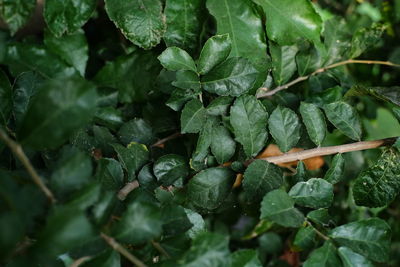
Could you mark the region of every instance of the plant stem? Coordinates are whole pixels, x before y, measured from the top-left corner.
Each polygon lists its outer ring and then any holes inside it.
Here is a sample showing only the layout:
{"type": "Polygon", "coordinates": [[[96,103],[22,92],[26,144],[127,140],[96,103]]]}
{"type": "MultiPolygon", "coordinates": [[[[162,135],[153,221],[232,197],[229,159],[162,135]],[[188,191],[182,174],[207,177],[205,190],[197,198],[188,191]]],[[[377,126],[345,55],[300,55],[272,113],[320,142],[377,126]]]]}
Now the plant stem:
{"type": "Polygon", "coordinates": [[[170,140],[174,139],[178,137],[182,136],[182,134],[178,132],[177,132],[173,134],[162,139],[161,139],[155,143],[150,146],[153,147],[159,146],[170,140]]]}
{"type": "Polygon", "coordinates": [[[151,242],[155,249],[157,250],[168,259],[171,258],[170,256],[165,250],[159,243],[152,240],[151,242]]]}
{"type": "Polygon", "coordinates": [[[275,94],[282,90],[286,89],[298,83],[308,79],[312,76],[316,75],[316,74],[324,72],[327,70],[341,66],[349,64],[374,64],[385,65],[395,67],[400,67],[400,65],[387,61],[365,60],[361,60],[349,59],[344,61],[338,62],[328,66],[320,68],[310,74],[305,76],[301,76],[290,82],[286,84],[279,86],[274,89],[269,91],[267,88],[260,88],[263,92],[259,93],[257,96],[258,100],[260,98],[264,98],[275,94]]]}
{"type": "Polygon", "coordinates": [[[145,264],[140,260],[132,254],[125,248],[120,244],[113,238],[103,233],[100,233],[101,237],[106,241],[108,245],[112,247],[114,250],[118,252],[125,257],[132,263],[139,267],[146,267],[147,265],[145,264]]]}
{"type": "Polygon", "coordinates": [[[69,267],[77,267],[93,258],[90,256],[85,256],[83,257],[82,257],[74,261],[69,267]]]}
{"type": "Polygon", "coordinates": [[[1,129],[0,130],[0,139],[4,141],[5,144],[9,147],[12,152],[21,162],[31,177],[34,183],[39,187],[52,203],[56,202],[54,195],[46,185],[45,185],[40,177],[32,165],[30,161],[24,152],[20,144],[19,144],[13,140],[1,129]]]}
{"type": "MultiPolygon", "coordinates": [[[[371,141],[364,141],[347,144],[343,145],[324,147],[320,147],[312,149],[291,153],[286,153],[278,156],[274,156],[263,158],[259,158],[274,164],[286,163],[295,161],[299,161],[319,156],[331,155],[333,154],[364,150],[376,148],[383,146],[388,146],[393,145],[396,141],[398,137],[389,138],[371,141]]],[[[245,164],[251,163],[252,159],[245,164]]]]}
{"type": "Polygon", "coordinates": [[[305,222],[309,225],[309,226],[313,228],[313,229],[316,233],[319,236],[323,239],[327,241],[331,239],[329,237],[325,235],[317,229],[308,221],[305,222]]]}
{"type": "Polygon", "coordinates": [[[130,182],[125,185],[118,193],[117,195],[118,199],[122,201],[125,200],[128,194],[135,189],[139,187],[139,184],[137,180],[130,182]]]}

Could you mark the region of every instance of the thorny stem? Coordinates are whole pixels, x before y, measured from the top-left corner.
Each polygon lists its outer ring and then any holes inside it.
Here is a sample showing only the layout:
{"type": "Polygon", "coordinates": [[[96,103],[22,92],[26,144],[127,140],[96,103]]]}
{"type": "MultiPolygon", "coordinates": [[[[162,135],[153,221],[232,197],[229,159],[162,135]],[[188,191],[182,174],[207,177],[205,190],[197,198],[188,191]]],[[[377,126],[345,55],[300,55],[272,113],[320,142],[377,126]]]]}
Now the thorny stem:
{"type": "Polygon", "coordinates": [[[44,184],[42,180],[32,165],[30,161],[24,152],[20,144],[19,144],[13,140],[1,129],[0,130],[0,139],[4,141],[5,144],[9,147],[12,152],[21,162],[31,177],[33,181],[43,192],[52,203],[53,203],[57,202],[53,194],[48,187],[44,184]]]}
{"type": "Polygon", "coordinates": [[[286,84],[279,86],[274,89],[269,91],[268,88],[260,88],[261,92],[257,95],[257,98],[263,98],[274,95],[275,94],[282,90],[286,89],[298,83],[308,79],[312,76],[326,71],[327,70],[341,66],[349,64],[374,64],[385,65],[395,67],[400,67],[400,65],[387,61],[365,60],[361,60],[349,59],[347,60],[335,63],[331,65],[318,69],[310,74],[305,76],[301,76],[290,82],[286,84]]]}
{"type": "Polygon", "coordinates": [[[100,233],[101,237],[106,241],[108,245],[125,257],[132,263],[139,267],[147,267],[147,265],[145,264],[140,260],[132,254],[125,248],[120,244],[113,238],[103,233],[100,233]]]}

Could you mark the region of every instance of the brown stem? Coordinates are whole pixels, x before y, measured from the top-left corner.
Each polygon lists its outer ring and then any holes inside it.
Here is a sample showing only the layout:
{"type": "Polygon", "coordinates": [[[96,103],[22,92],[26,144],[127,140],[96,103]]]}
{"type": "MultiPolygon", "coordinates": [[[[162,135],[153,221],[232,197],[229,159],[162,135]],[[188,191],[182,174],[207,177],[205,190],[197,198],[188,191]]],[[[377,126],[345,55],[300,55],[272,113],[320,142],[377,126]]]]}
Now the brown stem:
{"type": "Polygon", "coordinates": [[[132,254],[125,248],[120,244],[113,238],[103,233],[100,233],[101,237],[106,241],[108,245],[125,257],[132,263],[139,267],[146,267],[147,265],[145,264],[140,260],[132,254]]]}
{"type": "Polygon", "coordinates": [[[128,183],[119,191],[117,195],[118,199],[122,201],[125,200],[128,194],[135,189],[139,187],[139,184],[137,180],[135,180],[133,181],[128,183]]]}
{"type": "Polygon", "coordinates": [[[319,236],[326,241],[330,240],[330,238],[329,237],[325,235],[317,229],[308,221],[305,222],[309,225],[309,226],[313,228],[313,229],[316,233],[319,236]]]}
{"type": "Polygon", "coordinates": [[[34,183],[39,187],[52,203],[53,203],[57,202],[53,194],[48,187],[44,184],[42,180],[32,165],[30,161],[24,152],[20,144],[19,144],[13,140],[1,129],[0,130],[0,139],[4,141],[5,144],[9,147],[12,152],[21,162],[31,177],[34,183]]]}
{"type": "Polygon", "coordinates": [[[182,134],[178,132],[176,133],[175,133],[169,136],[162,139],[161,139],[155,143],[150,146],[153,147],[159,146],[170,140],[174,139],[181,136],[182,134]]]}
{"type": "MultiPolygon", "coordinates": [[[[322,147],[291,153],[286,153],[278,156],[274,156],[263,158],[259,158],[261,159],[275,164],[286,163],[295,161],[299,161],[319,156],[331,155],[333,154],[364,150],[376,148],[383,146],[389,146],[395,143],[398,137],[389,138],[371,141],[364,141],[358,142],[342,145],[326,147],[322,147]]],[[[246,163],[250,164],[252,160],[246,163]]]]}
{"type": "Polygon", "coordinates": [[[312,76],[316,75],[316,74],[324,72],[327,70],[341,66],[349,64],[374,64],[385,65],[395,67],[400,67],[400,65],[387,61],[365,60],[348,59],[344,61],[338,62],[328,66],[320,68],[308,75],[299,77],[292,81],[286,84],[279,86],[274,89],[269,91],[267,88],[261,88],[262,92],[257,95],[257,98],[263,98],[274,95],[275,94],[282,90],[286,89],[298,83],[308,79],[312,76]]]}
{"type": "Polygon", "coordinates": [[[82,257],[74,261],[69,267],[77,267],[84,263],[85,262],[90,260],[91,259],[93,258],[90,256],[85,256],[83,257],[82,257]]]}
{"type": "Polygon", "coordinates": [[[157,250],[168,259],[171,258],[170,256],[165,250],[159,243],[152,240],[151,242],[155,249],[157,250]]]}

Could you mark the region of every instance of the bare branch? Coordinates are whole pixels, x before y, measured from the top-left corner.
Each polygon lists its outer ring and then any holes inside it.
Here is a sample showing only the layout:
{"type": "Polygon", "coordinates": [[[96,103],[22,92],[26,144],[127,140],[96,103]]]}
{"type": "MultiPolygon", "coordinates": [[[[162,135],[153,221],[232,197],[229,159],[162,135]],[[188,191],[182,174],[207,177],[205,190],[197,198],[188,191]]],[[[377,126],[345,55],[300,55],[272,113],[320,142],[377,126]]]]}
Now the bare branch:
{"type": "Polygon", "coordinates": [[[170,256],[165,250],[159,243],[152,240],[151,243],[156,250],[157,250],[168,259],[171,258],[170,256]]]}
{"type": "Polygon", "coordinates": [[[161,139],[155,143],[150,146],[153,147],[159,146],[170,140],[174,139],[178,137],[182,136],[182,134],[178,132],[176,133],[175,133],[169,136],[162,139],[161,139]]]}
{"type": "Polygon", "coordinates": [[[306,76],[303,76],[299,77],[292,81],[286,84],[279,86],[272,90],[268,90],[267,88],[261,88],[262,92],[260,92],[257,96],[257,98],[263,98],[274,95],[275,94],[282,90],[284,90],[298,83],[308,79],[312,76],[316,75],[316,74],[324,72],[327,70],[341,66],[349,64],[374,64],[385,65],[395,67],[400,67],[400,65],[387,61],[364,60],[361,60],[349,59],[344,61],[338,62],[328,66],[318,69],[312,73],[306,76]]]}
{"type": "Polygon", "coordinates": [[[137,180],[135,180],[133,181],[128,183],[119,191],[117,195],[118,199],[122,201],[125,200],[128,194],[135,189],[139,187],[139,184],[137,180]]]}
{"type": "Polygon", "coordinates": [[[13,140],[1,129],[0,130],[0,139],[3,140],[5,144],[9,147],[12,152],[21,162],[31,177],[34,183],[39,187],[52,203],[53,203],[57,202],[53,194],[50,190],[44,183],[32,165],[30,161],[24,152],[20,144],[19,144],[13,140]]]}
{"type": "Polygon", "coordinates": [[[93,258],[90,256],[84,256],[74,261],[69,267],[77,267],[81,265],[87,261],[88,261],[93,258]]]}

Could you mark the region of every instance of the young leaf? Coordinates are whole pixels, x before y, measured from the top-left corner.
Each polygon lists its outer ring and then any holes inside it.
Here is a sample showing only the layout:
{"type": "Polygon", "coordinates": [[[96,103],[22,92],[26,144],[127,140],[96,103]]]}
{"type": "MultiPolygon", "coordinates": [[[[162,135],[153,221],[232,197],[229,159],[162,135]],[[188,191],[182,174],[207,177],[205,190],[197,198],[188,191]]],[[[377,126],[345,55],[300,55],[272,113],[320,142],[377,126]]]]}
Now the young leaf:
{"type": "Polygon", "coordinates": [[[118,158],[125,170],[129,173],[127,174],[132,175],[136,172],[148,161],[149,157],[149,151],[145,145],[132,142],[126,147],[119,144],[113,144],[114,150],[118,153],[118,158]]]}
{"type": "Polygon", "coordinates": [[[315,105],[311,103],[301,102],[299,110],[301,114],[304,123],[311,140],[318,146],[320,146],[325,138],[327,130],[327,127],[324,115],[320,109],[315,105]]]}
{"type": "Polygon", "coordinates": [[[231,136],[231,135],[227,129],[223,126],[218,126],[214,128],[213,129],[211,140],[211,151],[216,158],[218,163],[222,164],[229,161],[230,158],[234,155],[236,146],[236,143],[231,136]]]}
{"type": "Polygon", "coordinates": [[[361,206],[374,207],[382,207],[389,204],[398,195],[400,188],[400,152],[393,149],[394,150],[389,150],[383,153],[381,157],[374,165],[360,173],[353,186],[353,196],[356,204],[361,206]]]}
{"type": "Polygon", "coordinates": [[[231,41],[228,33],[221,35],[217,35],[212,37],[207,40],[202,49],[200,55],[198,62],[198,72],[202,75],[206,74],[212,69],[216,66],[224,61],[229,55],[231,51],[231,41]]]}
{"type": "Polygon", "coordinates": [[[104,189],[109,190],[117,190],[123,187],[124,178],[124,174],[120,163],[117,161],[111,158],[103,158],[98,161],[98,164],[96,172],[96,178],[101,184],[104,189]]]}
{"type": "Polygon", "coordinates": [[[282,189],[277,189],[270,192],[265,195],[261,203],[261,212],[260,219],[266,219],[270,220],[279,225],[286,227],[300,227],[303,223],[305,218],[303,214],[298,210],[294,206],[294,202],[290,196],[282,189]]]}
{"type": "Polygon", "coordinates": [[[361,254],[374,261],[380,262],[384,262],[388,259],[391,235],[391,230],[388,224],[384,221],[378,218],[369,218],[371,219],[362,220],[350,223],[334,228],[331,232],[329,236],[335,240],[339,245],[348,247],[356,252],[361,254]]]}
{"type": "Polygon", "coordinates": [[[261,200],[265,194],[271,191],[280,187],[283,183],[283,174],[281,170],[278,166],[263,160],[255,160],[249,165],[244,174],[244,179],[242,183],[245,195],[248,201],[253,202],[257,202],[261,200]]]}
{"type": "Polygon", "coordinates": [[[260,261],[258,256],[258,252],[256,250],[248,249],[241,249],[243,250],[238,250],[231,254],[231,267],[244,267],[242,266],[251,267],[261,267],[262,265],[260,261]]]}
{"type": "Polygon", "coordinates": [[[72,33],[76,31],[83,26],[90,17],[95,10],[97,2],[96,0],[81,0],[79,4],[72,0],[66,0],[62,1],[54,0],[46,0],[44,7],[44,18],[51,32],[57,37],[62,36],[65,32],[72,33]]]}
{"type": "Polygon", "coordinates": [[[230,111],[230,122],[234,130],[235,138],[236,141],[242,144],[247,157],[251,157],[257,155],[258,153],[264,146],[268,136],[267,129],[267,120],[268,114],[264,106],[253,96],[244,95],[236,99],[230,111]]]}
{"type": "Polygon", "coordinates": [[[201,129],[205,121],[206,117],[205,118],[206,112],[206,111],[199,99],[193,99],[185,105],[184,109],[182,110],[181,117],[181,132],[184,133],[198,133],[201,129]]]}
{"type": "Polygon", "coordinates": [[[194,72],[196,72],[197,71],[196,66],[193,59],[192,58],[187,52],[177,47],[168,47],[158,58],[161,63],[164,67],[165,68],[171,71],[186,70],[190,70],[194,72]]]}
{"type": "Polygon", "coordinates": [[[165,18],[162,12],[162,4],[160,0],[154,0],[150,1],[144,0],[136,1],[138,0],[127,0],[123,1],[115,0],[105,0],[105,7],[109,17],[121,31],[125,37],[135,44],[145,49],[149,49],[157,45],[160,41],[166,29],[165,18]]]}
{"type": "Polygon", "coordinates": [[[212,72],[210,72],[202,77],[201,82],[204,89],[208,92],[224,96],[239,96],[249,91],[253,86],[256,80],[258,72],[253,66],[251,62],[244,58],[229,58],[214,68],[212,72]]]}
{"type": "Polygon", "coordinates": [[[335,184],[339,182],[343,179],[344,169],[344,165],[345,161],[342,155],[343,154],[337,153],[339,154],[335,155],[332,161],[331,165],[329,169],[326,173],[324,177],[324,179],[332,184],[335,184]]]}
{"type": "Polygon", "coordinates": [[[289,192],[289,196],[291,196],[297,205],[313,208],[324,208],[329,207],[332,203],[334,194],[333,193],[333,186],[328,182],[322,179],[318,178],[312,178],[305,182],[300,182],[293,186],[289,192]]]}
{"type": "Polygon", "coordinates": [[[33,12],[35,8],[36,4],[36,0],[3,0],[1,3],[0,16],[8,26],[12,35],[13,35],[23,26],[27,23],[33,12]]]}
{"type": "Polygon", "coordinates": [[[354,251],[347,247],[340,247],[338,250],[339,255],[342,260],[343,264],[344,267],[356,267],[360,266],[367,267],[373,267],[374,265],[368,259],[363,256],[359,254],[354,252],[354,251]]]}
{"type": "Polygon", "coordinates": [[[18,136],[22,143],[38,149],[49,148],[54,148],[60,145],[69,138],[72,133],[89,122],[93,115],[95,110],[97,95],[95,88],[92,84],[78,77],[71,77],[67,79],[50,80],[44,84],[32,102],[20,127],[18,136]]]}
{"type": "Polygon", "coordinates": [[[231,191],[232,186],[234,181],[234,173],[230,170],[226,168],[210,168],[196,174],[189,182],[187,192],[189,201],[196,206],[207,210],[211,210],[215,209],[221,205],[223,201],[228,195],[231,191]]]}
{"type": "Polygon", "coordinates": [[[153,169],[154,174],[159,182],[161,182],[164,186],[168,186],[172,184],[177,180],[181,178],[186,178],[189,172],[189,169],[185,160],[182,156],[174,154],[168,154],[170,155],[165,155],[159,158],[155,163],[153,169]]]}
{"type": "Polygon", "coordinates": [[[317,235],[313,227],[309,226],[305,226],[307,227],[301,227],[297,232],[293,241],[293,245],[296,249],[300,251],[310,249],[314,247],[317,244],[316,239],[317,235]]]}
{"type": "Polygon", "coordinates": [[[315,250],[309,255],[308,259],[304,262],[303,266],[306,267],[341,267],[342,263],[338,255],[337,254],[335,246],[330,242],[325,242],[323,246],[315,250]]]}
{"type": "Polygon", "coordinates": [[[296,71],[297,66],[296,65],[295,57],[298,51],[298,46],[280,46],[274,43],[270,42],[269,47],[270,52],[272,60],[272,73],[274,80],[274,84],[281,85],[289,81],[290,79],[296,71]]]}
{"type": "Polygon", "coordinates": [[[272,112],[272,113],[268,120],[269,128],[271,134],[277,143],[279,147],[282,152],[287,152],[297,144],[300,138],[300,131],[301,125],[298,116],[291,109],[279,106],[272,112]]]}
{"type": "Polygon", "coordinates": [[[354,107],[345,102],[340,101],[332,103],[323,106],[327,117],[330,122],[344,134],[350,138],[354,140],[361,140],[362,131],[361,126],[361,122],[358,114],[354,107]]]}

